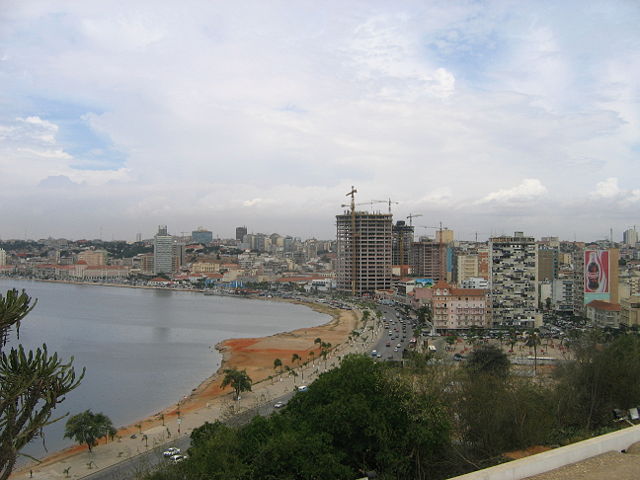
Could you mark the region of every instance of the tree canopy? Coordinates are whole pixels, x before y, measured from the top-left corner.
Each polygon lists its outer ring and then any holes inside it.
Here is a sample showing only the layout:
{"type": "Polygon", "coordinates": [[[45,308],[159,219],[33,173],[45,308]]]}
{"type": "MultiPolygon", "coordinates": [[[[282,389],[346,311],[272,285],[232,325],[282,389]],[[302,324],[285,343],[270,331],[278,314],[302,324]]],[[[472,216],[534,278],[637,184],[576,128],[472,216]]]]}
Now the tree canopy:
{"type": "Polygon", "coordinates": [[[225,375],[222,382],[221,387],[223,388],[230,385],[234,390],[236,399],[240,399],[240,393],[246,391],[251,391],[252,381],[245,370],[240,371],[235,369],[225,369],[224,372],[225,375]]]}
{"type": "Polygon", "coordinates": [[[86,443],[90,452],[96,444],[99,438],[111,436],[115,435],[116,430],[113,426],[111,421],[107,416],[102,413],[93,413],[90,409],[69,418],[65,426],[65,432],[64,437],[72,439],[81,444],[86,443]]]}

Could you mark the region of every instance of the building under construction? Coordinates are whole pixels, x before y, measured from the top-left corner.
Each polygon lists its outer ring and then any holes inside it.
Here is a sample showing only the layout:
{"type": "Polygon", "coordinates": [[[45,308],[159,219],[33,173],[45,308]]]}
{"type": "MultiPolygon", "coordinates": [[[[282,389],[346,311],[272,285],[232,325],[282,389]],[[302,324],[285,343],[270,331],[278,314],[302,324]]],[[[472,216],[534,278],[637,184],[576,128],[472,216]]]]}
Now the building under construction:
{"type": "Polygon", "coordinates": [[[337,289],[357,295],[372,293],[376,290],[390,289],[392,282],[392,214],[387,214],[354,211],[336,216],[337,224],[337,266],[336,271],[337,289]]]}
{"type": "Polygon", "coordinates": [[[392,263],[394,265],[410,265],[410,259],[411,245],[414,239],[414,226],[406,225],[404,221],[401,220],[396,222],[392,229],[393,231],[393,240],[392,263]]]}

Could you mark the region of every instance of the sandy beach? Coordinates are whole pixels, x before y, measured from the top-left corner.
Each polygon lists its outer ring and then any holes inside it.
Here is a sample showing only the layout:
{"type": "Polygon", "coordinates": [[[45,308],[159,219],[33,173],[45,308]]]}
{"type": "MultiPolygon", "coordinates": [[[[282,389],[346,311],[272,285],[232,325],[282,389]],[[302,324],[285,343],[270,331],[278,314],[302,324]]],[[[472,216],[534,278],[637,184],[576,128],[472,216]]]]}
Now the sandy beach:
{"type": "Polygon", "coordinates": [[[222,418],[231,404],[232,388],[220,388],[223,370],[229,368],[245,370],[252,380],[252,392],[246,392],[240,404],[240,408],[248,408],[292,390],[296,381],[301,385],[301,380],[276,372],[274,368],[274,359],[279,358],[283,365],[287,365],[304,375],[305,383],[310,383],[319,368],[320,346],[313,341],[318,338],[332,345],[331,363],[336,362],[335,357],[349,353],[348,336],[359,324],[361,313],[355,310],[341,310],[319,304],[294,300],[269,299],[269,301],[284,301],[305,305],[314,310],[331,316],[330,321],[322,325],[294,330],[260,338],[227,339],[214,347],[222,353],[221,367],[215,373],[190,392],[186,392],[182,400],[146,418],[119,429],[115,440],[110,442],[101,441],[90,455],[86,446],[77,445],[49,455],[38,465],[31,464],[13,473],[10,478],[80,478],[95,472],[91,462],[101,468],[111,465],[168,441],[176,435],[185,435],[205,422],[222,418]],[[300,362],[292,363],[292,357],[295,353],[301,358],[300,362]],[[63,471],[69,467],[69,477],[63,471]]]}

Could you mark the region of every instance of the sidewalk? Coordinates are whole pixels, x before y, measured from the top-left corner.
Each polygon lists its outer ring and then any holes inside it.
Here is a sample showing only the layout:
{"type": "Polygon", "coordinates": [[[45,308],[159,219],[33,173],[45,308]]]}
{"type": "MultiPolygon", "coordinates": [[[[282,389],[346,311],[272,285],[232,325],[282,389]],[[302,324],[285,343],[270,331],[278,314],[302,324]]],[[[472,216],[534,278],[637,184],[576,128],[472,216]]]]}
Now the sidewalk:
{"type": "MultiPolygon", "coordinates": [[[[303,375],[300,374],[300,368],[296,368],[297,377],[282,374],[272,380],[266,379],[253,384],[253,392],[244,392],[239,402],[234,401],[231,393],[215,398],[204,408],[182,414],[180,418],[173,417],[165,419],[164,425],[157,425],[105,444],[101,442],[91,453],[85,448],[73,447],[45,463],[26,468],[15,472],[9,478],[13,480],[34,479],[43,480],[69,478],[79,479],[145,452],[161,446],[168,447],[179,438],[190,435],[193,430],[206,422],[222,421],[237,413],[263,405],[271,403],[274,399],[294,390],[296,385],[310,385],[324,370],[326,362],[322,359],[314,359],[314,364],[303,367],[303,375]]],[[[382,333],[382,329],[378,328],[374,335],[369,335],[366,344],[361,341],[347,342],[338,345],[327,358],[326,363],[328,369],[338,366],[342,357],[349,353],[364,353],[378,340],[382,333]]]]}

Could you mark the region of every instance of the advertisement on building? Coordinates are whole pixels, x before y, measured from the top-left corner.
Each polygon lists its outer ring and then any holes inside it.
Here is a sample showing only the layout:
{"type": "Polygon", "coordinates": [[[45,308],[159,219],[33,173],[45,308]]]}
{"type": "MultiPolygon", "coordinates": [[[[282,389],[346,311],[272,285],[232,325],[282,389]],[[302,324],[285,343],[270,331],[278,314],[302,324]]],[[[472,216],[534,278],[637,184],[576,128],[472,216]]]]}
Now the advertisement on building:
{"type": "Polygon", "coordinates": [[[435,283],[434,279],[430,278],[416,278],[415,280],[416,286],[422,287],[425,288],[429,288],[433,287],[435,283]]]}
{"type": "Polygon", "coordinates": [[[609,282],[610,276],[609,253],[607,250],[586,250],[584,254],[584,303],[587,304],[593,300],[603,300],[608,301],[610,296],[610,287],[609,282]]]}

